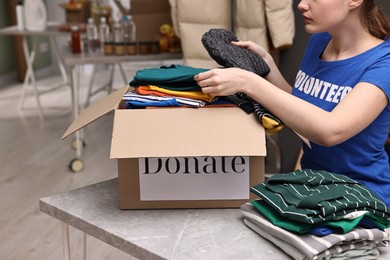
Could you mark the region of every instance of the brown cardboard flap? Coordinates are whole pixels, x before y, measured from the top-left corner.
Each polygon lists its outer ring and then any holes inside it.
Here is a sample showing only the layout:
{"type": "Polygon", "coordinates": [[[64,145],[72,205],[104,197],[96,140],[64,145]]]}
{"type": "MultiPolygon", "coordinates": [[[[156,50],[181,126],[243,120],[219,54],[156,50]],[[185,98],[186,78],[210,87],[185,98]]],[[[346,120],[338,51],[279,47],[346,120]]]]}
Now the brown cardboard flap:
{"type": "Polygon", "coordinates": [[[64,134],[61,139],[63,139],[85,126],[113,110],[117,107],[121,100],[123,95],[127,92],[130,87],[126,86],[116,91],[104,98],[94,103],[79,114],[79,115],[75,120],[69,127],[64,134]]]}
{"type": "Polygon", "coordinates": [[[166,108],[158,109],[126,110],[116,109],[115,113],[113,135],[111,149],[111,158],[169,157],[214,156],[266,156],[264,129],[253,114],[247,114],[237,107],[225,107],[223,108],[201,108],[197,109],[189,108],[166,108]]]}

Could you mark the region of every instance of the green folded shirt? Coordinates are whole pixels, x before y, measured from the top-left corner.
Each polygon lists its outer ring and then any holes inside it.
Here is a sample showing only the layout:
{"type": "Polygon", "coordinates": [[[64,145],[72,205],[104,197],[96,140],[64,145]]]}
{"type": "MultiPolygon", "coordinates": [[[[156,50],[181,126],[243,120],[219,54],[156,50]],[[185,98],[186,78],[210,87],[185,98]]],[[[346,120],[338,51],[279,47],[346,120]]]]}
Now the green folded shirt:
{"type": "MultiPolygon", "coordinates": [[[[303,234],[309,233],[312,229],[319,225],[313,224],[309,224],[291,220],[282,216],[276,211],[270,207],[262,200],[255,200],[251,202],[253,206],[273,224],[277,226],[286,230],[298,233],[303,234]]],[[[339,233],[347,233],[353,230],[364,216],[364,214],[354,219],[343,219],[331,221],[326,221],[320,225],[331,228],[335,230],[339,233]]]]}
{"type": "Polygon", "coordinates": [[[199,91],[200,89],[196,81],[192,78],[199,73],[207,71],[209,69],[197,68],[181,65],[173,64],[170,66],[162,66],[158,68],[147,68],[137,71],[136,74],[129,84],[130,86],[134,87],[150,85],[154,85],[163,88],[172,90],[185,91],[199,91]]]}
{"type": "Polygon", "coordinates": [[[266,181],[251,188],[251,192],[263,199],[266,203],[283,216],[296,221],[310,224],[321,223],[332,220],[337,220],[349,213],[359,211],[367,211],[388,222],[390,218],[390,213],[385,203],[379,199],[376,195],[365,186],[341,174],[330,173],[325,171],[315,171],[308,169],[304,169],[289,173],[274,175],[266,181]]]}

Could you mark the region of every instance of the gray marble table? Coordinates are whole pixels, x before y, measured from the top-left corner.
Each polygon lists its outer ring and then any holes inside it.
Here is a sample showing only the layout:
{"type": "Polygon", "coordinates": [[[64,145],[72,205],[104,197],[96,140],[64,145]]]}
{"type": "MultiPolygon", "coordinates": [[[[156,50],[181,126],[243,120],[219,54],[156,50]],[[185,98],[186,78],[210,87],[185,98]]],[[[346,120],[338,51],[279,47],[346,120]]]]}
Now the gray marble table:
{"type": "MultiPolygon", "coordinates": [[[[204,260],[211,259],[216,260],[220,259],[229,260],[243,259],[247,260],[256,259],[278,260],[291,259],[278,248],[252,231],[244,225],[242,215],[239,209],[195,209],[119,210],[118,178],[40,199],[40,210],[45,213],[61,221],[63,226],[64,252],[64,259],[70,259],[69,235],[68,231],[69,225],[137,258],[150,260],[159,259],[200,259],[204,260]]],[[[380,260],[390,259],[390,247],[381,248],[380,260]]],[[[83,256],[86,258],[86,251],[83,256]]]]}
{"type": "Polygon", "coordinates": [[[42,198],[40,202],[40,210],[62,222],[64,234],[64,246],[68,247],[64,252],[64,259],[69,258],[69,236],[67,232],[69,225],[139,259],[224,259],[275,259],[279,260],[291,259],[279,249],[259,236],[244,225],[242,215],[239,209],[204,209],[140,210],[119,210],[118,179],[106,181],[60,194],[42,198]]]}

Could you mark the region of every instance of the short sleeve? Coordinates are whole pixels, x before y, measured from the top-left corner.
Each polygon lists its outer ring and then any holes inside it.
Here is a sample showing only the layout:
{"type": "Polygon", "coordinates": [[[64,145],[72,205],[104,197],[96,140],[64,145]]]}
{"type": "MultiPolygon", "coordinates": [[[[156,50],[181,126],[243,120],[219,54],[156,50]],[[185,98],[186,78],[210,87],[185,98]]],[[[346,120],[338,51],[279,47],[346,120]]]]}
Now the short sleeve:
{"type": "Polygon", "coordinates": [[[370,66],[367,70],[362,77],[360,81],[363,82],[367,82],[372,84],[376,86],[382,90],[386,95],[389,101],[390,101],[390,54],[388,54],[370,66]]]}

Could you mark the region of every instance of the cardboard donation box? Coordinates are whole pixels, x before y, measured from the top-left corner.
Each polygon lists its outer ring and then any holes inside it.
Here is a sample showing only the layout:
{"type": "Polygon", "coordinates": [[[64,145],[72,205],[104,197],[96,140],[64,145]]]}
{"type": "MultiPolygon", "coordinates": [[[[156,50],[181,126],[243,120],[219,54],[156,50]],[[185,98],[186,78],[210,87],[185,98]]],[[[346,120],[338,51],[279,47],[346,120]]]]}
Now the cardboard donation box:
{"type": "Polygon", "coordinates": [[[85,109],[66,131],[63,138],[69,135],[107,113],[114,110],[113,131],[110,158],[117,159],[118,165],[120,209],[182,208],[237,208],[250,199],[254,199],[249,190],[251,186],[257,185],[264,180],[264,158],[266,154],[264,129],[253,114],[249,115],[237,107],[180,108],[123,109],[122,95],[128,91],[128,86],[115,92],[85,109]]]}

